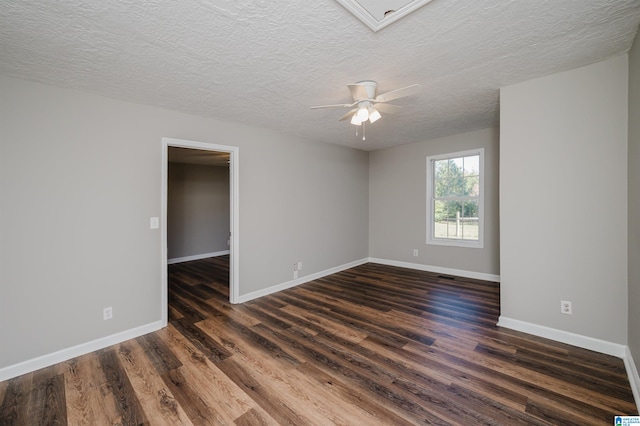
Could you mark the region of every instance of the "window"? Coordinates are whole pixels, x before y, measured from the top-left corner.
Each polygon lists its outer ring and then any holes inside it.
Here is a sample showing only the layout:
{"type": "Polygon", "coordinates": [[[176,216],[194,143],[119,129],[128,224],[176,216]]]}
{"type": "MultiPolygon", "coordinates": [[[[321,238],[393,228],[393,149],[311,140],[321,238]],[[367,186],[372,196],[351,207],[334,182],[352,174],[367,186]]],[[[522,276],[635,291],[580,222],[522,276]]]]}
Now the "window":
{"type": "Polygon", "coordinates": [[[475,150],[427,157],[427,244],[431,244],[483,248],[483,197],[484,149],[475,150]]]}

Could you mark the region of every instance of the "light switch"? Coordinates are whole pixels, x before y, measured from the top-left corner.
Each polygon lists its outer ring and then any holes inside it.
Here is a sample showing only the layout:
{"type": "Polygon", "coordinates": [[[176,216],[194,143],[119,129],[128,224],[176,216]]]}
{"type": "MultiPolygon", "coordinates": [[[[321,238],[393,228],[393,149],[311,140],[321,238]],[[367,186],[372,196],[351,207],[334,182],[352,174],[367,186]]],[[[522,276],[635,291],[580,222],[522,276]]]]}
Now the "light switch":
{"type": "Polygon", "coordinates": [[[150,220],[150,229],[158,229],[160,225],[159,218],[160,217],[151,217],[150,220]]]}

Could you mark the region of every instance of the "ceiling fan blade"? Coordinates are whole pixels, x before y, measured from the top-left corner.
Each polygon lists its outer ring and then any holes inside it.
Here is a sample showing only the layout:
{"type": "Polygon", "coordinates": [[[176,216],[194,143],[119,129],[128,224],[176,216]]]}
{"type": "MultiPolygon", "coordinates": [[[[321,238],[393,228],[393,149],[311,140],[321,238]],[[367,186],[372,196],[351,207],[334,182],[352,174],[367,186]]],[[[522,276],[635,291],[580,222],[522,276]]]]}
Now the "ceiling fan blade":
{"type": "Polygon", "coordinates": [[[364,86],[360,84],[349,84],[351,85],[347,85],[349,89],[354,100],[355,102],[369,99],[369,97],[366,90],[364,86]]]}
{"type": "Polygon", "coordinates": [[[378,103],[374,105],[376,106],[375,107],[379,112],[389,114],[394,114],[398,113],[402,111],[402,107],[390,104],[382,103],[378,103]]]}
{"type": "Polygon", "coordinates": [[[315,106],[311,106],[310,109],[330,108],[335,107],[350,107],[354,105],[352,104],[335,104],[331,105],[327,105],[315,106]]]}
{"type": "Polygon", "coordinates": [[[377,96],[374,101],[377,102],[387,102],[396,99],[404,97],[413,95],[419,92],[421,88],[420,84],[416,84],[388,92],[377,96]]]}
{"type": "Polygon", "coordinates": [[[357,112],[357,108],[355,108],[351,110],[338,120],[340,121],[344,121],[349,119],[357,112]]]}

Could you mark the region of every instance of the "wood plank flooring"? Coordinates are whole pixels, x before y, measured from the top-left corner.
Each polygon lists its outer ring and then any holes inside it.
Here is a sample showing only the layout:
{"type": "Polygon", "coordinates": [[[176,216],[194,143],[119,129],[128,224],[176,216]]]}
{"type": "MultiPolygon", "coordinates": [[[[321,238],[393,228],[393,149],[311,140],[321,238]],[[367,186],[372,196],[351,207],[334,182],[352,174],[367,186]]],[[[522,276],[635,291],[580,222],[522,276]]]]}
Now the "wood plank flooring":
{"type": "Polygon", "coordinates": [[[241,305],[228,304],[228,257],[170,265],[169,325],[166,329],[0,383],[0,425],[143,425],[330,425],[494,424],[499,425],[612,425],[614,415],[638,415],[622,360],[494,326],[499,314],[499,284],[451,277],[370,263],[241,305]]]}

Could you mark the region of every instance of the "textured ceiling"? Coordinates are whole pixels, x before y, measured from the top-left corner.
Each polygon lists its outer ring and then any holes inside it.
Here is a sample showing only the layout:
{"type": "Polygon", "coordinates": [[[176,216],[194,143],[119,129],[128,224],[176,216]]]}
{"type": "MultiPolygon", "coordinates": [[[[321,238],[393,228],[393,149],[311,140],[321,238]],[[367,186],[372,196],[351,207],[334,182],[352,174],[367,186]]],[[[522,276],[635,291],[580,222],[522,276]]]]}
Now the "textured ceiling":
{"type": "Polygon", "coordinates": [[[226,120],[239,121],[314,140],[371,150],[498,125],[499,87],[599,61],[629,51],[640,20],[640,0],[435,0],[378,32],[373,32],[334,0],[307,1],[279,0],[186,0],[182,1],[84,0],[37,1],[0,0],[0,74],[86,91],[106,96],[226,120]],[[340,109],[310,110],[308,106],[352,102],[346,84],[369,79],[379,82],[379,93],[416,83],[423,85],[421,94],[392,102],[405,107],[403,114],[386,116],[366,128],[366,142],[355,136],[355,126],[336,120],[347,111],[340,109]]]}

